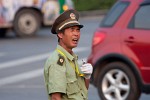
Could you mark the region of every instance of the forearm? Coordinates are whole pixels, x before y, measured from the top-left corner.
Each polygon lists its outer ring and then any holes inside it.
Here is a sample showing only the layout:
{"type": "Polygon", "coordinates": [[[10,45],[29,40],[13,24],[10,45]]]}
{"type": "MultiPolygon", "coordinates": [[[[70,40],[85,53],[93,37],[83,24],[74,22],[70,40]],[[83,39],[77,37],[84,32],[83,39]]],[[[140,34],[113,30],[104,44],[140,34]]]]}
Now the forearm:
{"type": "Polygon", "coordinates": [[[61,100],[61,93],[54,93],[50,95],[51,100],[61,100]]]}
{"type": "Polygon", "coordinates": [[[89,88],[90,80],[91,79],[85,79],[85,85],[87,89],[89,88]]]}

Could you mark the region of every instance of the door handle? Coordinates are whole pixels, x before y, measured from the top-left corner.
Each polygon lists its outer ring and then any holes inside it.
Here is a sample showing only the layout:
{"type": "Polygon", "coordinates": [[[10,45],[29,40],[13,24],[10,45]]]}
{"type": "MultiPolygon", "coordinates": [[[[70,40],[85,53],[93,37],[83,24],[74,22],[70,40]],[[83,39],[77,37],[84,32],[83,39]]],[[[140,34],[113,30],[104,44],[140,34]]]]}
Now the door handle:
{"type": "Polygon", "coordinates": [[[134,37],[133,36],[129,36],[126,40],[125,38],[125,42],[130,43],[134,43],[134,37]]]}

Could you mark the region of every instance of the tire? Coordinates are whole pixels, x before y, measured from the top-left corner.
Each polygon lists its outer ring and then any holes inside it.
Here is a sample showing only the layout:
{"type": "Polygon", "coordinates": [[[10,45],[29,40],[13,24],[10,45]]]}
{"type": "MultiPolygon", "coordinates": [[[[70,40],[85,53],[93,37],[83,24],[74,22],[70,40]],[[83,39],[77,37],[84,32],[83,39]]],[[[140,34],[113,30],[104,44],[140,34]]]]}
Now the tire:
{"type": "Polygon", "coordinates": [[[119,62],[113,62],[104,66],[100,72],[99,76],[98,85],[98,91],[99,95],[102,100],[139,100],[139,98],[141,94],[141,92],[138,86],[137,82],[133,73],[126,64],[119,62]]]}
{"type": "Polygon", "coordinates": [[[40,15],[35,11],[31,9],[25,9],[20,11],[19,11],[17,15],[15,16],[14,23],[14,30],[16,34],[16,36],[21,37],[28,37],[35,36],[36,32],[37,32],[41,25],[40,15]]]}
{"type": "Polygon", "coordinates": [[[7,30],[7,29],[0,28],[0,38],[2,38],[6,36],[7,30]]]}

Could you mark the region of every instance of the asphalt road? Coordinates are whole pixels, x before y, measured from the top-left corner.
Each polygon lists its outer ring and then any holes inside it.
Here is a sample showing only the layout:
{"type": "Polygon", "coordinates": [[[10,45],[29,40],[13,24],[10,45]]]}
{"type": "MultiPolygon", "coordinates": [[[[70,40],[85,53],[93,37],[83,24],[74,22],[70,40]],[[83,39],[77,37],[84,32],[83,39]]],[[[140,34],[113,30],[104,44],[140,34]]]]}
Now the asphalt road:
{"type": "MultiPolygon", "coordinates": [[[[22,38],[17,38],[12,34],[14,33],[10,31],[7,37],[5,38],[1,38],[0,41],[0,100],[47,100],[47,98],[46,91],[44,86],[43,69],[44,64],[46,59],[51,53],[55,48],[57,44],[57,37],[54,35],[50,34],[50,28],[43,28],[37,33],[37,37],[24,39],[22,38]]],[[[79,63],[81,63],[81,59],[87,59],[88,55],[90,54],[91,48],[91,44],[93,33],[98,26],[99,26],[100,22],[103,17],[101,16],[97,16],[99,17],[91,17],[81,18],[81,22],[84,26],[84,27],[81,31],[81,38],[78,46],[74,51],[79,57],[79,63]]],[[[91,85],[90,84],[89,93],[89,100],[99,100],[98,94],[96,88],[91,85]]],[[[140,100],[148,100],[150,99],[150,95],[148,95],[142,94],[140,100]]]]}

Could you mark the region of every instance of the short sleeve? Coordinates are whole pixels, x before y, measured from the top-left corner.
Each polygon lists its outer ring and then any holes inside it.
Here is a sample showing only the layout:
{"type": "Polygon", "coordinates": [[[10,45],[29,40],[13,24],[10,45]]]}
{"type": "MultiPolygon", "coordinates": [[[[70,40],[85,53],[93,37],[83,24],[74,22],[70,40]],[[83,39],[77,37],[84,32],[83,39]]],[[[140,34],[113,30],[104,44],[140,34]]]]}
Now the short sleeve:
{"type": "Polygon", "coordinates": [[[48,92],[49,94],[57,92],[62,93],[66,93],[66,70],[65,66],[61,66],[57,64],[54,64],[50,66],[48,73],[48,92]]]}

